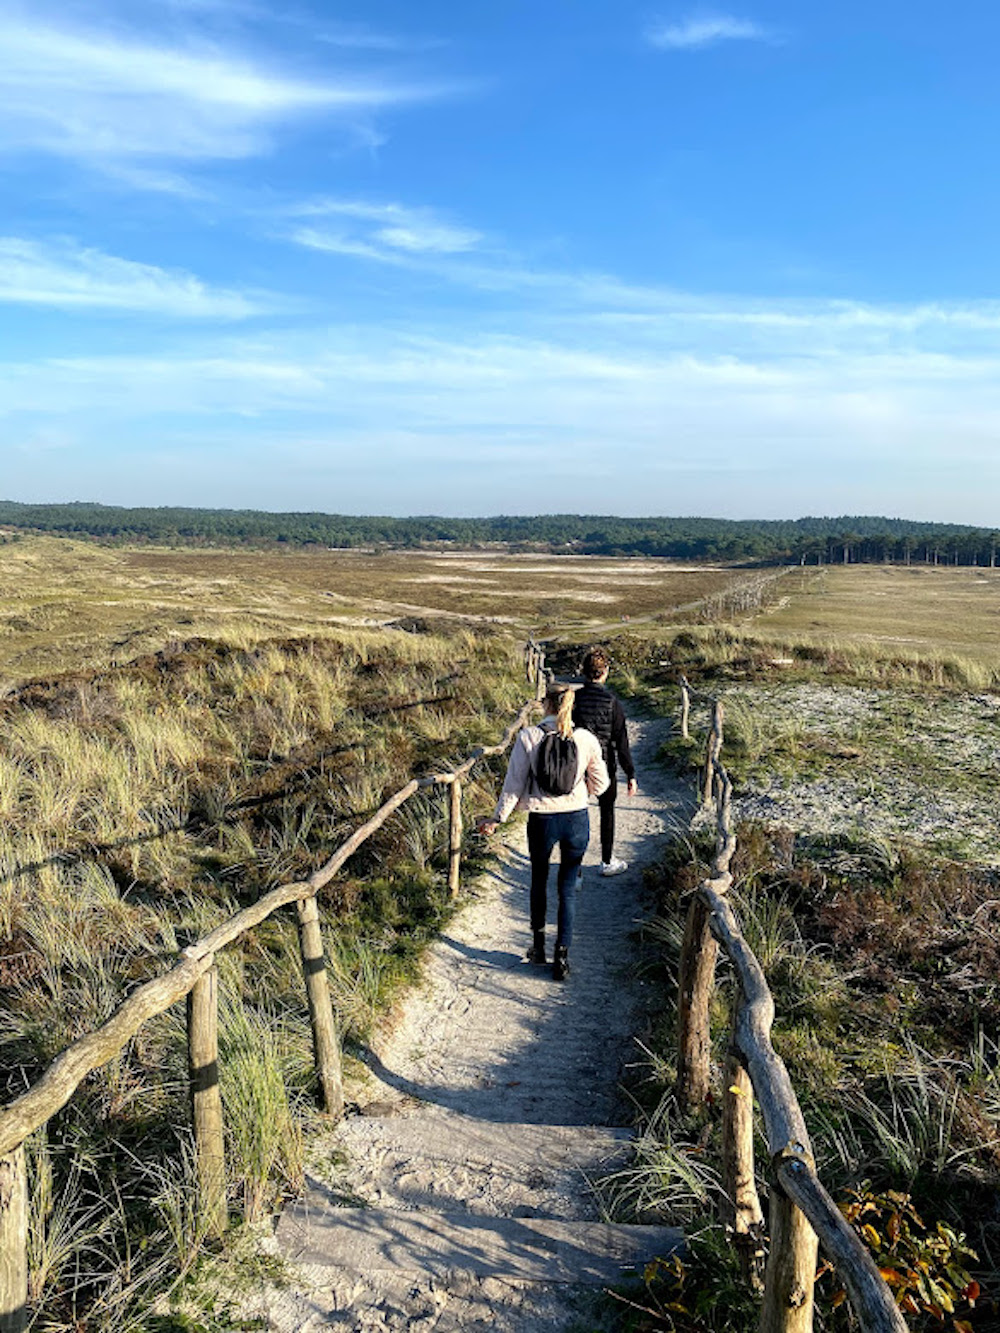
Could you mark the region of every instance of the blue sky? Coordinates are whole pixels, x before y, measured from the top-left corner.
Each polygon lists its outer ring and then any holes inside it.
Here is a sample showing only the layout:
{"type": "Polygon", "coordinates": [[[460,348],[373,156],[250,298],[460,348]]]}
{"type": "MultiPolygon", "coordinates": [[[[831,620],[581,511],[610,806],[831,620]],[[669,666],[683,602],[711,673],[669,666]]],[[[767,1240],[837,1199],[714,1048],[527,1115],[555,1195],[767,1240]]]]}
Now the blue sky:
{"type": "Polygon", "coordinates": [[[928,0],[699,6],[586,0],[258,3],[254,0],[0,1],[0,453],[2,498],[392,513],[602,512],[750,517],[875,513],[996,525],[1000,474],[1000,81],[1000,6],[976,0],[945,8],[928,0]]]}

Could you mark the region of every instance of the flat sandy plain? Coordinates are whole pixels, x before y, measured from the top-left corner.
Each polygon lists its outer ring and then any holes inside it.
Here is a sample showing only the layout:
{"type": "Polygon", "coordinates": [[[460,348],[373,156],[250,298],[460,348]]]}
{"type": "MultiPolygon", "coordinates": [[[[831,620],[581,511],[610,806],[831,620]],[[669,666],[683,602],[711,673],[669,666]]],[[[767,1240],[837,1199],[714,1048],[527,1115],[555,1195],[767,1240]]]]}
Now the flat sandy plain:
{"type": "Polygon", "coordinates": [[[630,621],[680,614],[734,581],[747,578],[747,571],[688,565],[672,561],[470,553],[208,550],[103,547],[64,539],[38,537],[0,545],[0,689],[41,674],[96,668],[161,648],[166,640],[233,633],[239,629],[255,634],[297,634],[325,626],[375,626],[406,618],[457,618],[496,624],[518,634],[563,631],[605,633],[630,621]]]}
{"type": "Polygon", "coordinates": [[[780,600],[754,622],[754,632],[793,643],[865,645],[880,655],[928,658],[955,657],[995,663],[1000,656],[1000,569],[914,565],[854,565],[805,570],[785,580],[780,600]]]}

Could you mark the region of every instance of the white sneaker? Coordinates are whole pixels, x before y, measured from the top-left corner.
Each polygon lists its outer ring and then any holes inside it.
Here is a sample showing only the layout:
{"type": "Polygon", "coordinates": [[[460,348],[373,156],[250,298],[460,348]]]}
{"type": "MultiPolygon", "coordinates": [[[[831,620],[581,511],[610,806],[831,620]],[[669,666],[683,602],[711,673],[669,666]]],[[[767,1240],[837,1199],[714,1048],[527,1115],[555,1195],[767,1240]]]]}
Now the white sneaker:
{"type": "Polygon", "coordinates": [[[601,864],[600,875],[606,877],[618,875],[628,870],[628,863],[622,860],[613,857],[609,862],[601,864]]]}

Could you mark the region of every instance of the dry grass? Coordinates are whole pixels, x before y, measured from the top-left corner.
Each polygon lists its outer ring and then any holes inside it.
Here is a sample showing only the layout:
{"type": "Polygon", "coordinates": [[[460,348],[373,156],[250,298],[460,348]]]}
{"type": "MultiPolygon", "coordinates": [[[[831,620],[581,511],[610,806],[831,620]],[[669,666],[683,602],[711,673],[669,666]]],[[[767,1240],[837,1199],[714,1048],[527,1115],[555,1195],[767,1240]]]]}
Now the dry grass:
{"type": "MultiPolygon", "coordinates": [[[[188,640],[100,672],[77,671],[27,683],[0,700],[0,1026],[5,1053],[0,1099],[14,1097],[69,1042],[103,1022],[135,984],[162,970],[178,949],[275,883],[300,876],[321,862],[359,820],[415,772],[441,769],[475,745],[494,741],[525,698],[520,646],[506,637],[453,624],[447,635],[321,626],[310,635],[273,638],[245,622],[227,637],[188,640]]],[[[50,1287],[39,1329],[111,1328],[141,1327],[153,1291],[181,1269],[164,1236],[189,1232],[183,1192],[169,1191],[172,1224],[150,1217],[149,1192],[166,1158],[182,1152],[186,1110],[182,1020],[174,1011],[145,1027],[133,1045],[81,1088],[59,1126],[74,1148],[58,1158],[54,1197],[65,1200],[75,1265],[87,1245],[96,1204],[113,1220],[83,1287],[61,1266],[38,1259],[33,1282],[50,1287]],[[117,1201],[105,1197],[109,1161],[115,1161],[117,1201]],[[120,1254],[142,1254],[127,1278],[120,1254]]],[[[267,922],[223,955],[226,1052],[223,1089],[231,1138],[231,1193],[247,1220],[261,1216],[300,1177],[300,1122],[312,1102],[310,1044],[293,917],[285,914],[267,922]]],[[[357,1036],[370,1024],[449,911],[442,853],[446,800],[429,796],[384,827],[322,896],[337,1013],[346,1031],[357,1036]]],[[[47,1231],[32,1241],[37,1255],[49,1253],[54,1234],[43,1172],[36,1179],[35,1217],[50,1214],[47,1231]]],[[[483,811],[488,794],[470,786],[468,815],[483,811]]]]}
{"type": "MultiPolygon", "coordinates": [[[[579,642],[628,625],[637,670],[653,656],[658,691],[671,672],[658,662],[688,616],[694,623],[748,572],[683,568],[665,561],[516,556],[117,550],[41,537],[0,547],[0,1035],[5,1045],[8,1096],[21,1089],[61,1047],[108,1015],[126,991],[242,902],[315,866],[388,789],[497,735],[524,696],[517,643],[522,632],[556,630],[579,642]],[[379,625],[404,618],[424,620],[440,633],[408,633],[379,625]]],[[[996,637],[989,597],[1000,585],[989,571],[866,569],[793,572],[781,579],[779,605],[734,630],[693,625],[684,652],[743,680],[787,654],[798,671],[898,671],[910,661],[916,680],[932,679],[992,682],[996,637]]],[[[442,876],[442,811],[428,798],[380,832],[323,896],[338,1013],[347,1033],[363,1033],[448,909],[442,876]]],[[[268,922],[226,956],[227,1050],[252,1062],[283,1144],[260,1145],[252,1132],[263,1108],[239,1100],[239,1083],[226,1092],[234,1128],[232,1191],[252,1218],[298,1178],[297,1124],[311,1077],[294,928],[291,918],[268,922]]],[[[61,1132],[85,1166],[75,1224],[86,1232],[108,1159],[140,1165],[136,1179],[162,1170],[163,1150],[180,1157],[185,1116],[183,1035],[177,1015],[168,1015],[75,1098],[61,1132]]],[[[189,1253],[183,1193],[170,1189],[175,1252],[189,1253]]],[[[761,748],[757,716],[746,709],[740,733],[748,755],[761,748]]],[[[483,773],[467,792],[470,815],[490,800],[489,782],[483,773]]],[[[68,1200],[74,1166],[57,1166],[51,1198],[68,1200]]],[[[49,1329],[72,1328],[74,1320],[56,1302],[49,1329]]],[[[135,1215],[126,1208],[114,1234],[121,1245],[135,1215]]],[[[784,739],[796,751],[805,743],[795,724],[784,739]]]]}
{"type": "Polygon", "coordinates": [[[55,671],[98,668],[160,648],[171,638],[212,637],[243,646],[280,634],[314,633],[322,627],[373,627],[402,618],[492,623],[516,633],[569,630],[596,635],[628,618],[633,621],[682,614],[745,576],[745,571],[686,566],[663,560],[619,560],[578,557],[452,555],[406,552],[377,555],[339,551],[207,551],[110,548],[54,538],[32,538],[0,546],[0,687],[55,671]]]}
{"type": "Polygon", "coordinates": [[[754,634],[781,642],[811,644],[873,657],[943,661],[953,659],[979,663],[993,673],[1000,664],[1000,570],[960,567],[858,565],[811,570],[784,584],[785,598],[753,623],[754,634]]]}

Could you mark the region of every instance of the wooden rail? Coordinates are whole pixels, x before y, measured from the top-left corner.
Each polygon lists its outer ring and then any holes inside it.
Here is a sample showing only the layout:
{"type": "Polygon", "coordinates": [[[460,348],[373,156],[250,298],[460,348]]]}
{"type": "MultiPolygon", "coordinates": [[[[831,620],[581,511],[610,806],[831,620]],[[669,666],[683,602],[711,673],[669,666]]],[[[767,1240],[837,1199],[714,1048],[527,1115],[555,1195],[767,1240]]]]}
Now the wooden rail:
{"type": "Polygon", "coordinates": [[[283,906],[297,903],[300,951],[312,1031],[315,1064],[323,1112],[338,1120],[344,1106],[340,1046],[331,1002],[316,895],[354,853],[398,809],[420,789],[449,787],[448,885],[453,898],[459,892],[462,827],[462,782],[480,760],[505,752],[545,692],[544,651],[531,641],[525,651],[525,671],[536,697],[526,702],[497,745],[478,747],[456,770],[411,779],[305,880],[276,887],[180,952],[180,960],[164,974],[136,988],[101,1027],[81,1037],[59,1054],[33,1086],[0,1112],[0,1333],[24,1333],[29,1324],[27,1243],[28,1239],[27,1179],[24,1139],[66,1105],[86,1076],[115,1057],[145,1023],[186,997],[189,1071],[198,1205],[207,1236],[220,1237],[228,1225],[225,1179],[223,1119],[218,1074],[218,974],[215,965],[216,954],[283,906]]]}
{"type": "MultiPolygon", "coordinates": [[[[680,968],[677,1100],[687,1112],[704,1106],[710,1093],[710,1048],[709,1016],[718,946],[725,949],[737,977],[737,994],[723,1096],[723,1170],[729,1222],[747,1281],[761,1287],[763,1215],[755,1184],[751,1092],[755,1094],[762,1114],[772,1176],[769,1206],[770,1245],[763,1282],[762,1333],[806,1333],[813,1328],[813,1288],[819,1246],[837,1270],[864,1333],[905,1333],[906,1324],[871,1255],[820,1182],[801,1110],[786,1068],[770,1042],[775,1005],[762,968],[745,939],[728,895],[733,879],[730,867],[737,846],[731,819],[732,783],[721,760],[724,714],[722,701],[705,697],[712,710],[700,785],[703,804],[715,804],[716,842],[710,873],[690,898],[680,968]]],[[[681,719],[686,722],[693,692],[682,676],[681,719]]]]}

